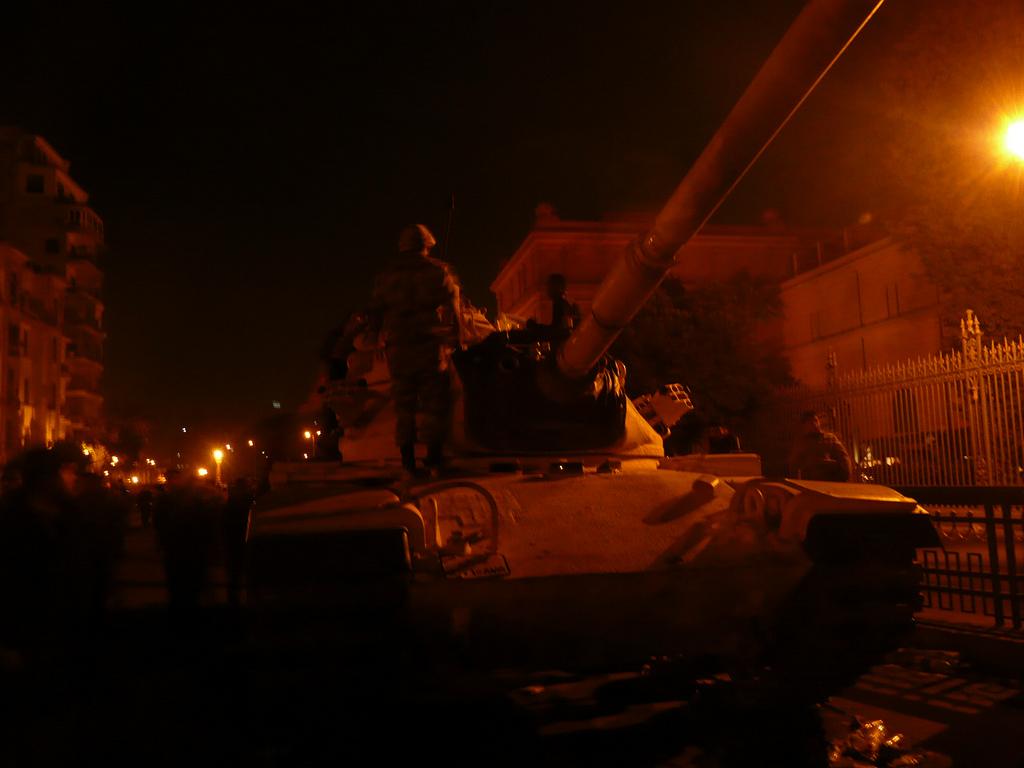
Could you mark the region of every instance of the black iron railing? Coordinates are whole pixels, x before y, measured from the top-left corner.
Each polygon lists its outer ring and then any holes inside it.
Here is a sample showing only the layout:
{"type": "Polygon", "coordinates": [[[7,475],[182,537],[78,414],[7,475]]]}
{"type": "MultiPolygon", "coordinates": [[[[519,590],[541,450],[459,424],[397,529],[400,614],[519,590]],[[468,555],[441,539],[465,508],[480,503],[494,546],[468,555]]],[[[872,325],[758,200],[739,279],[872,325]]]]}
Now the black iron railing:
{"type": "Polygon", "coordinates": [[[1024,546],[1024,488],[1017,486],[973,487],[902,487],[897,489],[927,509],[944,544],[944,550],[926,549],[919,551],[919,565],[922,570],[922,591],[925,608],[991,617],[996,627],[1021,629],[1024,597],[1024,577],[1018,569],[1018,547],[1024,546]]]}

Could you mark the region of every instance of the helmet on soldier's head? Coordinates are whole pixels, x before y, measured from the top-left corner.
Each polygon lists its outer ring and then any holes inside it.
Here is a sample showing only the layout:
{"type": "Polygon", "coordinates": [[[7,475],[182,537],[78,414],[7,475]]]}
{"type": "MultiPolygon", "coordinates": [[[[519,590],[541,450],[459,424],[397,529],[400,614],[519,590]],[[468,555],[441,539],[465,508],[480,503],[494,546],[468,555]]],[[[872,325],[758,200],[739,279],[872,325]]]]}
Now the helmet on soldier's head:
{"type": "Polygon", "coordinates": [[[400,233],[398,243],[398,249],[400,253],[422,251],[425,247],[428,251],[436,245],[436,241],[429,229],[425,226],[421,224],[405,226],[400,233]]]}

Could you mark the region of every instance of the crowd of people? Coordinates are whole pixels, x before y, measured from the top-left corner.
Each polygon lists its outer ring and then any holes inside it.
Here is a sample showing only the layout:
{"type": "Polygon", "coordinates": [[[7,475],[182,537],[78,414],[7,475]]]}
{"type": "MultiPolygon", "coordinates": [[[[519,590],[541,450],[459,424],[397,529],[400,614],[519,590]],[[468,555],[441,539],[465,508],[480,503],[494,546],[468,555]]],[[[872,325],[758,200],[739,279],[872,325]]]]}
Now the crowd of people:
{"type": "Polygon", "coordinates": [[[28,660],[35,656],[78,654],[86,651],[103,634],[117,567],[125,551],[126,535],[136,512],[144,529],[151,527],[163,559],[171,618],[182,625],[197,616],[202,591],[208,583],[211,563],[221,559],[225,565],[229,602],[237,606],[241,589],[244,548],[255,499],[255,484],[248,478],[238,478],[225,490],[211,481],[173,470],[167,474],[167,484],[132,495],[91,470],[88,458],[76,444],[61,442],[50,448],[30,449],[4,466],[0,496],[0,648],[6,656],[28,660]]]}

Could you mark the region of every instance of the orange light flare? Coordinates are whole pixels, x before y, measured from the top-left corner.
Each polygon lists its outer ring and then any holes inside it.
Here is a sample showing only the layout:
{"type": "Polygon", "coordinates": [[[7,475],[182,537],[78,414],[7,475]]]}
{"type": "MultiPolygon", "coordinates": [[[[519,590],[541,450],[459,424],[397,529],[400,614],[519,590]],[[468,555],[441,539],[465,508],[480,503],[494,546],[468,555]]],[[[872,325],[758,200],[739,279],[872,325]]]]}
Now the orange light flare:
{"type": "Polygon", "coordinates": [[[1024,117],[1010,122],[1005,131],[1003,144],[1004,148],[1009,155],[1018,161],[1024,162],[1024,117]]]}

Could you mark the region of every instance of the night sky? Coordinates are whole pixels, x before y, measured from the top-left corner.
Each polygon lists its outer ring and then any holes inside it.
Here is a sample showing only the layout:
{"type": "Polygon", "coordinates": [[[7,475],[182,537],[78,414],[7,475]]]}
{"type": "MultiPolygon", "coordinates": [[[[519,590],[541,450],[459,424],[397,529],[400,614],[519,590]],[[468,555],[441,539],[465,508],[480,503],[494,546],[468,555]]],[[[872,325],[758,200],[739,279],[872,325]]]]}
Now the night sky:
{"type": "MultiPolygon", "coordinates": [[[[530,228],[534,206],[548,200],[564,217],[594,217],[615,210],[657,210],[802,6],[800,0],[632,3],[530,3],[334,3],[329,10],[290,4],[150,5],[115,11],[101,4],[32,5],[12,17],[0,55],[0,120],[42,134],[64,155],[107,226],[105,391],[110,414],[148,418],[168,429],[226,430],[268,414],[272,399],[292,408],[306,398],[316,377],[316,352],[326,332],[366,300],[375,270],[392,253],[400,225],[419,220],[443,235],[451,193],[457,199],[450,257],[474,302],[494,307],[487,285],[530,228]]],[[[775,207],[792,224],[847,224],[872,203],[861,153],[879,119],[874,106],[875,54],[900,31],[906,4],[890,2],[720,215],[719,221],[756,223],[761,210],[775,207]]]]}

